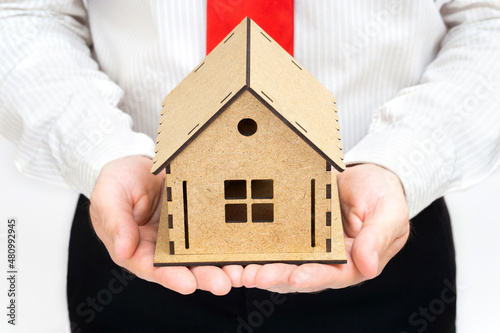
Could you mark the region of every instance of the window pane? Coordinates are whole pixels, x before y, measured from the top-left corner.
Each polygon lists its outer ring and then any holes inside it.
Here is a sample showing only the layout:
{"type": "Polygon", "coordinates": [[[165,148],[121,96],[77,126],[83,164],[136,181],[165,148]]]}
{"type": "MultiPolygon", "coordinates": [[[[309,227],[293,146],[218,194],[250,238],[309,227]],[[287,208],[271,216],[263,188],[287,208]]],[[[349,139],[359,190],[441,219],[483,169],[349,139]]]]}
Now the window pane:
{"type": "Polygon", "coordinates": [[[258,204],[252,204],[252,222],[273,222],[274,220],[274,208],[272,203],[260,203],[258,204]]]}
{"type": "Polygon", "coordinates": [[[272,199],[273,197],[273,180],[269,179],[265,180],[251,180],[252,199],[272,199]]]}
{"type": "Polygon", "coordinates": [[[246,180],[228,180],[224,181],[224,187],[225,199],[246,199],[247,195],[246,188],[246,180]]]}
{"type": "Polygon", "coordinates": [[[247,222],[247,205],[245,204],[226,204],[225,207],[225,221],[228,223],[238,223],[247,222]]]}

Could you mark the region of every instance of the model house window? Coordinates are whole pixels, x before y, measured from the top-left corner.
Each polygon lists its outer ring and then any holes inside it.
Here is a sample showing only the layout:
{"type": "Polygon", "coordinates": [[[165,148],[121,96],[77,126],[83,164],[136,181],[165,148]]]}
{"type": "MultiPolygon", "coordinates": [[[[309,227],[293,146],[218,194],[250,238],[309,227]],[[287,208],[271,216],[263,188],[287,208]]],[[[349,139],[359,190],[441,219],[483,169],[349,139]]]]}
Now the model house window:
{"type": "Polygon", "coordinates": [[[274,222],[274,205],[272,201],[274,197],[273,180],[267,179],[256,179],[249,182],[245,180],[226,180],[224,183],[224,195],[226,200],[235,200],[234,202],[225,204],[225,221],[228,223],[244,223],[250,220],[253,222],[274,222]],[[247,192],[247,185],[250,185],[250,187],[247,192]],[[249,197],[246,193],[250,193],[249,197]]]}
{"type": "Polygon", "coordinates": [[[242,135],[247,136],[251,136],[256,133],[257,129],[257,124],[254,120],[249,118],[246,118],[241,120],[238,124],[238,130],[242,135]]]}

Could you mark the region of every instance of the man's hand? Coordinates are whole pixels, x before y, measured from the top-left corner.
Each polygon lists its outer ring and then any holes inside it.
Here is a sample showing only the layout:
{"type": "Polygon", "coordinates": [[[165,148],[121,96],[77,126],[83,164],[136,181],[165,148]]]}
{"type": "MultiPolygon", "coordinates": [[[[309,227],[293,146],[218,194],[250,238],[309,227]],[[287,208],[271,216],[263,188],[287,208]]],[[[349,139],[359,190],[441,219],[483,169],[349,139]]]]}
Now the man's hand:
{"type": "Polygon", "coordinates": [[[256,287],[282,293],[291,292],[311,292],[331,288],[341,288],[356,284],[375,277],[380,273],[391,258],[404,246],[409,234],[409,221],[408,210],[403,189],[399,179],[396,175],[384,168],[371,164],[362,164],[345,169],[343,173],[337,175],[341,208],[346,240],[347,264],[343,265],[310,264],[296,265],[283,264],[249,265],[244,268],[239,281],[236,268],[225,268],[232,281],[234,286],[256,287]]]}
{"type": "Polygon", "coordinates": [[[90,214],[95,231],[106,247],[113,261],[143,279],[161,284],[165,287],[183,294],[189,294],[198,289],[206,290],[218,295],[227,294],[231,288],[231,281],[221,268],[208,266],[190,268],[184,267],[153,267],[153,262],[160,211],[164,175],[153,176],[150,172],[153,163],[149,158],[135,156],[112,161],[105,165],[101,171],[91,196],[90,214]]]}

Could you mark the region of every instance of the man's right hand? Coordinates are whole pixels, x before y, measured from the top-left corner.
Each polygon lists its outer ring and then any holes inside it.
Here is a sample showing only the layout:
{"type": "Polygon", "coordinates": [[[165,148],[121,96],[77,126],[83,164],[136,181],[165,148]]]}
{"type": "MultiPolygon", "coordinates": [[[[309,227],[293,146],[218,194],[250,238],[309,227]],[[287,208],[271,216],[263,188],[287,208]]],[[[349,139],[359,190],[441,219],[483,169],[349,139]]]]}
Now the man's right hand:
{"type": "Polygon", "coordinates": [[[154,267],[153,262],[160,212],[164,175],[153,176],[150,172],[152,161],[144,157],[135,156],[120,159],[107,163],[102,169],[90,198],[90,214],[93,226],[97,234],[106,247],[113,261],[143,279],[160,284],[167,288],[183,294],[193,293],[197,289],[205,290],[217,295],[226,295],[235,284],[221,268],[213,266],[183,267],[154,267]]]}

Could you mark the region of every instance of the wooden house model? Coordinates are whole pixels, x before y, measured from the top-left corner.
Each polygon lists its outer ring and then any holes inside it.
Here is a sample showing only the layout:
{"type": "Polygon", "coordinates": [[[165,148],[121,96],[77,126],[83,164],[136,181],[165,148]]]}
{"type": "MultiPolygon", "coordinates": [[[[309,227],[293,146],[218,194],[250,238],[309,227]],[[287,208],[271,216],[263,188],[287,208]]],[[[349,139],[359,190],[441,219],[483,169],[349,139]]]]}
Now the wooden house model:
{"type": "Polygon", "coordinates": [[[340,171],[344,169],[336,104],[334,96],[258,26],[247,17],[164,99],[152,172],[157,174],[166,168],[166,180],[154,262],[154,266],[284,262],[291,263],[317,262],[328,263],[346,263],[346,256],[335,174],[331,174],[331,166],[340,171]]]}

